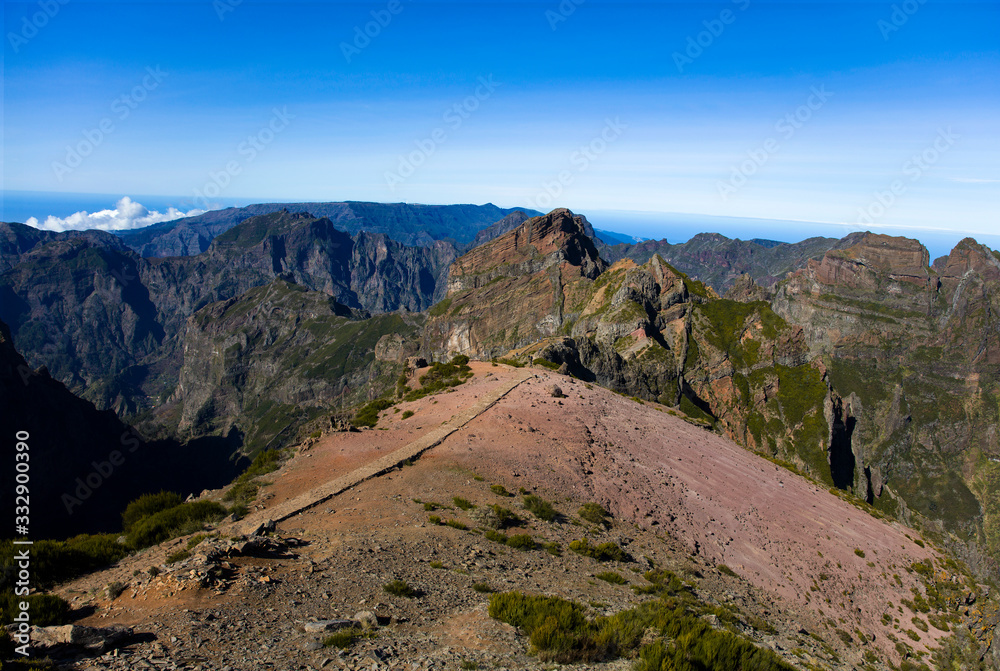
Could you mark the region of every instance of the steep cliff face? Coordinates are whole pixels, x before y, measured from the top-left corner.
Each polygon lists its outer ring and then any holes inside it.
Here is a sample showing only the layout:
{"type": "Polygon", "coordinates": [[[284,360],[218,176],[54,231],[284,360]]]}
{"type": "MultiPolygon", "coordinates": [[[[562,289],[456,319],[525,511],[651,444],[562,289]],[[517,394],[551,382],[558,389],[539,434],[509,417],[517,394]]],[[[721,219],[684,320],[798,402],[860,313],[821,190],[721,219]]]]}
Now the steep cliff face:
{"type": "Polygon", "coordinates": [[[249,291],[239,297],[207,306],[188,319],[182,334],[184,360],[176,390],[169,402],[155,413],[160,422],[173,426],[184,436],[227,435],[235,431],[244,437],[244,450],[250,453],[269,447],[278,447],[295,438],[299,426],[340,406],[348,408],[392,384],[408,351],[406,343],[417,343],[416,333],[423,321],[421,316],[402,313],[375,316],[341,305],[328,295],[280,279],[249,291]]]}
{"type": "MultiPolygon", "coordinates": [[[[45,369],[32,370],[15,348],[6,323],[0,322],[0,429],[11,447],[4,452],[13,460],[15,438],[27,446],[30,482],[31,513],[29,526],[31,539],[63,538],[81,533],[111,532],[121,529],[120,514],[128,502],[143,494],[167,489],[187,494],[222,485],[233,478],[242,464],[230,458],[235,447],[223,437],[204,439],[185,444],[172,440],[149,441],[110,411],[99,411],[93,404],[72,394],[62,383],[52,378],[45,369]]],[[[15,468],[11,467],[0,477],[3,491],[13,496],[15,468]]]]}
{"type": "Polygon", "coordinates": [[[913,510],[932,524],[1000,557],[1000,507],[994,483],[1000,482],[998,435],[1000,400],[1000,261],[995,253],[970,239],[964,240],[947,256],[928,266],[928,253],[917,241],[863,233],[847,248],[830,252],[778,285],[773,304],[775,311],[802,327],[811,353],[824,357],[837,398],[834,409],[843,444],[854,457],[854,490],[884,510],[906,516],[913,510]]]}
{"type": "Polygon", "coordinates": [[[133,414],[165,400],[177,382],[182,343],[179,337],[188,317],[212,302],[229,300],[281,276],[306,288],[327,294],[342,304],[379,313],[402,309],[422,311],[445,292],[444,277],[457,252],[451,242],[435,242],[425,247],[408,247],[379,234],[360,233],[353,237],[335,227],[329,219],[279,212],[246,220],[218,236],[204,253],[188,257],[141,259],[113,235],[94,232],[83,234],[51,234],[18,224],[0,225],[0,252],[6,269],[0,276],[0,317],[9,323],[30,364],[47,366],[54,376],[102,408],[113,408],[122,415],[133,414]]]}
{"type": "Polygon", "coordinates": [[[462,353],[475,358],[509,356],[539,359],[621,392],[667,404],[765,454],[785,460],[821,480],[835,485],[828,452],[833,418],[832,404],[822,364],[811,365],[802,331],[774,314],[766,302],[743,303],[724,299],[655,256],[642,266],[627,258],[608,268],[596,253],[579,217],[566,210],[556,210],[476,249],[457,260],[452,267],[447,298],[432,308],[424,337],[424,350],[441,359],[462,353]]]}

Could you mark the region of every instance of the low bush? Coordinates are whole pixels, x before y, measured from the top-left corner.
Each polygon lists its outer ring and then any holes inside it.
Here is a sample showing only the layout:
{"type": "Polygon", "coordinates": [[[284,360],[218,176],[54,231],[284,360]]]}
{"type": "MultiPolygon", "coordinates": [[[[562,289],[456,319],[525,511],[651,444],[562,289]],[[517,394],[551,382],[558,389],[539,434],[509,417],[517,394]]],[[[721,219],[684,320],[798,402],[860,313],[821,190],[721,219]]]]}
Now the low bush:
{"type": "Polygon", "coordinates": [[[190,558],[191,554],[188,550],[181,550],[168,555],[165,561],[166,564],[171,564],[179,562],[190,558]]]}
{"type": "Polygon", "coordinates": [[[372,401],[361,407],[355,414],[352,420],[352,424],[356,427],[368,427],[372,428],[377,425],[379,414],[383,411],[394,405],[391,399],[383,397],[372,401]]]}
{"type": "Polygon", "coordinates": [[[512,511],[497,505],[490,505],[478,509],[473,513],[473,517],[477,523],[484,527],[494,530],[513,527],[520,525],[521,519],[512,511]]]}
{"type": "Polygon", "coordinates": [[[493,493],[500,496],[507,497],[513,496],[503,485],[499,484],[493,484],[490,488],[493,493]]]}
{"type": "Polygon", "coordinates": [[[156,513],[137,522],[133,525],[127,536],[128,545],[134,549],[141,549],[181,535],[201,530],[206,523],[217,522],[227,515],[228,511],[221,504],[211,501],[196,501],[178,505],[156,513]]]}
{"type": "Polygon", "coordinates": [[[484,533],[484,537],[489,540],[495,542],[502,544],[506,544],[508,538],[506,534],[492,529],[487,529],[484,533]]]}
{"type": "Polygon", "coordinates": [[[624,562],[629,561],[629,556],[616,544],[611,542],[607,542],[595,545],[585,538],[580,540],[572,541],[569,545],[569,549],[574,552],[581,555],[593,558],[599,561],[617,561],[624,562]]]}
{"type": "Polygon", "coordinates": [[[492,593],[495,591],[489,584],[477,582],[472,585],[472,589],[477,592],[482,593],[492,593]]]}
{"type": "Polygon", "coordinates": [[[0,594],[0,621],[7,624],[14,622],[14,617],[20,613],[20,601],[27,601],[29,605],[28,609],[32,626],[54,626],[68,623],[71,610],[71,605],[59,596],[48,594],[33,594],[25,596],[16,596],[13,591],[5,591],[0,594]]]}
{"type": "Polygon", "coordinates": [[[401,419],[405,420],[415,415],[414,411],[410,410],[407,410],[402,413],[401,418],[401,419]]]}
{"type": "Polygon", "coordinates": [[[530,494],[523,497],[524,507],[536,517],[544,521],[551,522],[555,521],[559,513],[552,505],[551,503],[534,494],[530,494]]]}
{"type": "Polygon", "coordinates": [[[182,497],[174,492],[162,491],[158,493],[144,494],[128,504],[122,515],[123,529],[127,534],[133,526],[141,520],[154,514],[180,505],[183,501],[182,497]]]}
{"type": "Polygon", "coordinates": [[[453,497],[453,502],[456,507],[462,510],[468,511],[477,507],[469,501],[461,497],[453,497]]]}
{"type": "Polygon", "coordinates": [[[404,581],[396,579],[385,584],[382,589],[388,594],[407,598],[414,598],[420,596],[420,592],[404,581]]]}
{"type": "Polygon", "coordinates": [[[578,512],[579,518],[597,525],[609,525],[609,514],[601,505],[591,502],[583,505],[578,512]]]}
{"type": "Polygon", "coordinates": [[[612,584],[621,585],[626,584],[627,580],[618,573],[609,571],[596,574],[595,577],[599,579],[612,584]]]}
{"type": "Polygon", "coordinates": [[[363,638],[368,638],[372,635],[357,627],[341,629],[331,634],[323,639],[322,644],[326,647],[335,647],[344,650],[350,649],[354,643],[363,638]]]}
{"type": "Polygon", "coordinates": [[[467,530],[468,526],[460,521],[452,519],[445,522],[446,526],[460,530],[467,530]]]}
{"type": "Polygon", "coordinates": [[[105,593],[109,600],[115,600],[124,592],[127,586],[123,583],[119,581],[113,581],[106,586],[105,593]]]}
{"type": "Polygon", "coordinates": [[[715,568],[721,573],[728,576],[733,577],[738,577],[738,574],[725,564],[720,564],[715,568]]]}
{"type": "Polygon", "coordinates": [[[523,550],[533,550],[536,548],[536,544],[533,538],[528,534],[516,534],[506,538],[506,546],[516,549],[523,550]]]}

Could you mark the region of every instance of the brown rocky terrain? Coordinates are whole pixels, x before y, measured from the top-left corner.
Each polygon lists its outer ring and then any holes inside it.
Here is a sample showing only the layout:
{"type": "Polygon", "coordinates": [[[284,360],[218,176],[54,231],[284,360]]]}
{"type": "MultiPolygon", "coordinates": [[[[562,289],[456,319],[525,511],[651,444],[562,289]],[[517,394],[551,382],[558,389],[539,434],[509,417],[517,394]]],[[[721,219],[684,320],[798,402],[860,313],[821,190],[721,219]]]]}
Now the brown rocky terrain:
{"type": "MultiPolygon", "coordinates": [[[[238,527],[222,527],[193,547],[189,558],[165,564],[167,555],[189,546],[185,537],[125,559],[118,566],[62,586],[58,591],[76,606],[96,608],[80,625],[131,627],[140,640],[75,664],[80,669],[198,668],[203,669],[361,669],[546,668],[512,628],[487,616],[488,595],[471,589],[474,584],[578,600],[594,614],[618,612],[648,598],[628,588],[649,585],[641,573],[653,565],[672,570],[720,614],[704,616],[714,627],[728,628],[775,652],[797,668],[882,668],[899,663],[899,649],[917,657],[947,635],[931,625],[926,632],[910,623],[929,616],[911,612],[905,603],[927,589],[953,585],[954,607],[968,612],[975,597],[935,550],[918,544],[919,535],[896,522],[879,520],[810,482],[676,416],[660,405],[638,402],[543,369],[523,370],[477,363],[471,380],[453,390],[386,409],[376,429],[328,434],[300,446],[262,492],[249,518],[238,527]],[[482,410],[413,462],[368,478],[327,499],[322,486],[415,441],[504,385],[513,390],[482,410]],[[516,530],[552,547],[553,552],[516,550],[484,538],[477,511],[493,504],[514,508],[524,524],[516,530]],[[279,523],[274,534],[230,541],[232,533],[267,520],[283,503],[319,490],[315,504],[279,523]],[[562,517],[551,523],[538,519],[493,485],[532,491],[553,502],[562,517]],[[371,622],[370,635],[343,652],[320,644],[341,619],[371,622]],[[622,546],[632,561],[599,562],[568,550],[569,542],[585,537],[622,546]],[[603,505],[614,517],[609,529],[577,518],[576,509],[590,501],[603,505]],[[421,593],[413,599],[386,594],[381,586],[401,578],[421,593]],[[931,583],[909,568],[920,560],[935,568],[931,583]],[[608,569],[624,579],[622,586],[594,578],[608,569]],[[117,581],[125,586],[119,597],[108,599],[103,587],[117,581]],[[455,496],[479,507],[468,511],[455,506],[455,496]],[[432,513],[459,525],[434,524],[432,513]]],[[[626,669],[630,661],[582,664],[574,668],[626,669]]]]}

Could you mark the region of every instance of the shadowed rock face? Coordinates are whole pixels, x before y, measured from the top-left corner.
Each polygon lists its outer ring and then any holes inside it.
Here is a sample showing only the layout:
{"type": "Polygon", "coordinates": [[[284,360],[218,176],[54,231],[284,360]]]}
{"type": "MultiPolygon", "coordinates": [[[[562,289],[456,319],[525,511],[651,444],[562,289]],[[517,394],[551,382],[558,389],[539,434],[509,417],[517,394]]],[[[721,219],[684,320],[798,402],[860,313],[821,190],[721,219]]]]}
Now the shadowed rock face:
{"type": "MultiPolygon", "coordinates": [[[[143,494],[167,489],[189,494],[228,483],[242,466],[231,458],[235,447],[224,438],[211,438],[184,444],[172,440],[148,441],[110,411],[100,411],[91,403],[75,396],[43,369],[33,371],[14,347],[7,325],[0,321],[0,431],[12,441],[19,432],[27,435],[31,468],[31,538],[63,538],[82,533],[111,532],[121,530],[120,514],[128,502],[143,494]]],[[[14,468],[9,468],[2,477],[3,492],[14,493],[14,468]]]]}
{"type": "Polygon", "coordinates": [[[17,224],[0,224],[0,317],[8,322],[25,356],[33,366],[46,365],[54,377],[102,408],[111,408],[126,416],[164,401],[177,382],[182,346],[179,335],[190,315],[213,302],[229,300],[281,277],[325,294],[346,305],[378,313],[398,310],[421,311],[445,293],[444,277],[457,252],[453,243],[440,241],[421,247],[407,247],[381,234],[359,233],[353,237],[335,227],[330,219],[281,211],[243,221],[219,235],[203,253],[185,257],[142,259],[113,235],[97,232],[54,234],[17,224]]]}
{"type": "Polygon", "coordinates": [[[856,422],[851,439],[855,491],[870,498],[878,508],[956,535],[972,563],[986,568],[982,550],[1000,557],[1000,508],[994,483],[1000,472],[996,467],[1000,396],[997,367],[1000,359],[1000,263],[996,253],[968,238],[929,268],[927,251],[915,240],[859,233],[851,246],[829,252],[777,286],[773,309],[791,322],[801,324],[811,353],[826,360],[838,404],[843,402],[843,423],[856,422]]]}

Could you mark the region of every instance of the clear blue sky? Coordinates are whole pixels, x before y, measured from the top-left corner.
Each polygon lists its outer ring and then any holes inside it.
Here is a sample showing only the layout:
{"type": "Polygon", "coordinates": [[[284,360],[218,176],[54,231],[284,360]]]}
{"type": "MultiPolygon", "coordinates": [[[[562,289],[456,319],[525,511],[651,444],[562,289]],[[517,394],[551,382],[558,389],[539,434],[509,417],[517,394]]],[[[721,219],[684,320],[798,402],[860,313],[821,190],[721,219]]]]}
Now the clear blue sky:
{"type": "MultiPolygon", "coordinates": [[[[225,0],[108,3],[49,0],[59,8],[37,28],[40,3],[4,3],[3,188],[9,190],[170,195],[179,207],[193,207],[197,190],[211,206],[237,200],[357,200],[567,206],[575,210],[673,212],[818,222],[856,228],[864,211],[872,227],[920,237],[920,229],[990,234],[1000,226],[1000,8],[997,3],[901,2],[895,17],[892,2],[778,2],[662,3],[562,2],[513,2],[284,3],[225,0]],[[75,164],[66,147],[81,145],[90,154],[75,164]],[[370,43],[354,39],[375,17],[388,25],[370,24],[370,43]]],[[[804,222],[800,238],[822,228],[804,222]]]]}

